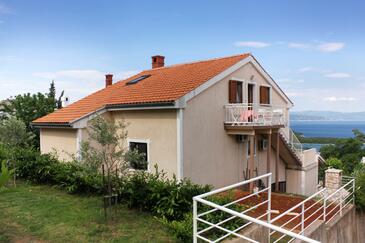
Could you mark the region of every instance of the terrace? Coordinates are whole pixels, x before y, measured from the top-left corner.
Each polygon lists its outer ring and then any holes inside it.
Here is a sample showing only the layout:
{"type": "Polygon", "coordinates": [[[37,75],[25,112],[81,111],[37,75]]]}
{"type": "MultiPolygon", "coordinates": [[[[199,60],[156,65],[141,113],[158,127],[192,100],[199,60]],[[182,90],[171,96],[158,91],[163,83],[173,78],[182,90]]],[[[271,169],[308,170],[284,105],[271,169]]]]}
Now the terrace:
{"type": "Polygon", "coordinates": [[[312,233],[319,228],[322,223],[326,225],[335,221],[336,216],[341,217],[346,210],[351,210],[354,200],[355,179],[348,177],[343,177],[338,189],[326,188],[321,189],[309,197],[276,193],[272,193],[271,182],[271,172],[245,181],[222,188],[194,197],[194,242],[200,240],[206,242],[240,242],[236,240],[245,240],[245,242],[293,242],[297,240],[310,243],[319,243],[319,241],[310,238],[312,233]],[[211,200],[213,196],[218,196],[223,194],[232,195],[232,201],[223,205],[217,204],[211,200]],[[261,180],[267,181],[269,186],[252,190],[246,190],[249,185],[256,184],[261,180]],[[219,214],[226,213],[227,218],[220,221],[211,222],[209,219],[214,219],[214,214],[219,214]],[[234,229],[227,223],[236,219],[241,219],[243,223],[237,224],[234,229]],[[236,211],[231,207],[236,204],[246,205],[243,211],[236,211]],[[207,234],[211,231],[215,231],[215,234],[207,234]],[[213,216],[208,217],[209,213],[213,216]]]}

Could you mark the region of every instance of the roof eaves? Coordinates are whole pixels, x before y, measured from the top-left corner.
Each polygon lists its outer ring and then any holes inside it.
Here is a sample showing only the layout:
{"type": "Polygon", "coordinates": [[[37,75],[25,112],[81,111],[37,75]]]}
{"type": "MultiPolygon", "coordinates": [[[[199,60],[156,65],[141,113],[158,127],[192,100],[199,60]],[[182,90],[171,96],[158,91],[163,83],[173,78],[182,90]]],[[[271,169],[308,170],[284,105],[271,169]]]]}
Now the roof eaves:
{"type": "Polygon", "coordinates": [[[32,125],[30,126],[37,128],[72,128],[71,124],[67,122],[33,122],[29,124],[32,125]]]}
{"type": "Polygon", "coordinates": [[[115,109],[132,108],[139,108],[162,107],[169,107],[173,108],[175,105],[175,101],[172,100],[170,101],[157,102],[139,103],[119,104],[110,104],[105,106],[106,109],[115,109]]]}

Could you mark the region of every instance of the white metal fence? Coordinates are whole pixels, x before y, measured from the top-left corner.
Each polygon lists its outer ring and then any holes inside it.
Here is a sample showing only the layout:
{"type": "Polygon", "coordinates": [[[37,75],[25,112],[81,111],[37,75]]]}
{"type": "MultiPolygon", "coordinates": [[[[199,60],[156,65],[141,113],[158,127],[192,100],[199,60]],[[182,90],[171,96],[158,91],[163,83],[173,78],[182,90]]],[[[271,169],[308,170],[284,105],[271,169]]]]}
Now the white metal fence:
{"type": "Polygon", "coordinates": [[[351,203],[355,204],[355,179],[351,177],[343,176],[342,179],[342,185],[339,189],[335,190],[328,190],[328,195],[326,198],[324,214],[325,214],[326,223],[330,222],[335,216],[339,214],[342,215],[343,211],[344,208],[351,203]]]}
{"type": "Polygon", "coordinates": [[[243,230],[250,225],[256,225],[267,230],[267,238],[268,242],[291,242],[295,240],[314,243],[318,241],[309,238],[305,236],[306,229],[316,223],[329,222],[337,215],[342,213],[344,208],[352,202],[354,202],[354,196],[355,180],[352,178],[347,178],[341,188],[331,193],[325,188],[312,195],[273,219],[271,219],[272,210],[271,205],[271,172],[248,180],[225,187],[200,195],[193,198],[193,236],[194,242],[202,241],[207,242],[219,242],[229,237],[237,237],[245,240],[249,242],[260,242],[256,239],[243,234],[243,230]],[[223,194],[229,195],[231,192],[236,196],[230,201],[221,205],[213,198],[223,194]],[[217,213],[221,216],[225,214],[225,217],[219,217],[217,221],[211,222],[207,219],[207,215],[217,213]],[[234,228],[226,226],[231,220],[241,220],[239,226],[237,223],[234,228]],[[245,194],[237,194],[236,191],[243,192],[242,187],[247,187],[254,190],[245,194]],[[239,211],[231,208],[236,204],[245,204],[244,209],[239,211]],[[262,200],[253,205],[250,198],[259,198],[262,200]],[[267,187],[261,186],[260,190],[255,185],[261,185],[260,180],[266,182],[267,187]]]}
{"type": "Polygon", "coordinates": [[[252,104],[242,103],[236,104],[229,104],[225,106],[225,123],[232,125],[238,125],[242,126],[247,125],[253,126],[264,125],[285,125],[284,111],[284,107],[274,106],[261,106],[252,104]]]}
{"type": "MultiPolygon", "coordinates": [[[[281,223],[279,225],[280,227],[288,229],[289,231],[296,232],[299,234],[304,235],[305,230],[320,220],[324,220],[325,200],[325,193],[326,189],[324,188],[286,211],[270,221],[272,223],[279,222],[280,219],[286,219],[281,223]]],[[[270,238],[275,238],[274,243],[281,241],[283,238],[287,237],[286,235],[275,231],[270,232],[270,238]]],[[[291,242],[295,240],[293,237],[286,242],[291,242]]]]}

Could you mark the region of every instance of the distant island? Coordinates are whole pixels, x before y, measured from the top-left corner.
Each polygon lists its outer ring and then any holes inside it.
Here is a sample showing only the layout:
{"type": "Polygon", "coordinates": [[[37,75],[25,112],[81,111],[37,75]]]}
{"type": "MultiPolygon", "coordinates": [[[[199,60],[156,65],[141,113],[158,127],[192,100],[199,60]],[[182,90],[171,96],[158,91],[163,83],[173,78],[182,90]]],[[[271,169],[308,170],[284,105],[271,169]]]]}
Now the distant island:
{"type": "Polygon", "coordinates": [[[290,120],[295,121],[365,121],[365,111],[361,112],[344,112],[324,111],[295,111],[290,113],[290,120]]]}

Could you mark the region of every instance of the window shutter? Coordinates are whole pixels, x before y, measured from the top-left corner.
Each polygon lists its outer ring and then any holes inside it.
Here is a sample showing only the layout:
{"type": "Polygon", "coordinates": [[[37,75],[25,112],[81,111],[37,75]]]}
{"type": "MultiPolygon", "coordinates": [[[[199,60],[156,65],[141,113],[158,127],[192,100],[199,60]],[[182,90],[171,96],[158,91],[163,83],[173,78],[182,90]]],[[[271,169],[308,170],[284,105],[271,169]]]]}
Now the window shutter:
{"type": "Polygon", "coordinates": [[[265,86],[260,86],[260,104],[270,104],[270,88],[265,86]]]}
{"type": "Polygon", "coordinates": [[[229,82],[229,103],[236,103],[237,86],[237,81],[231,80],[229,82]]]}

